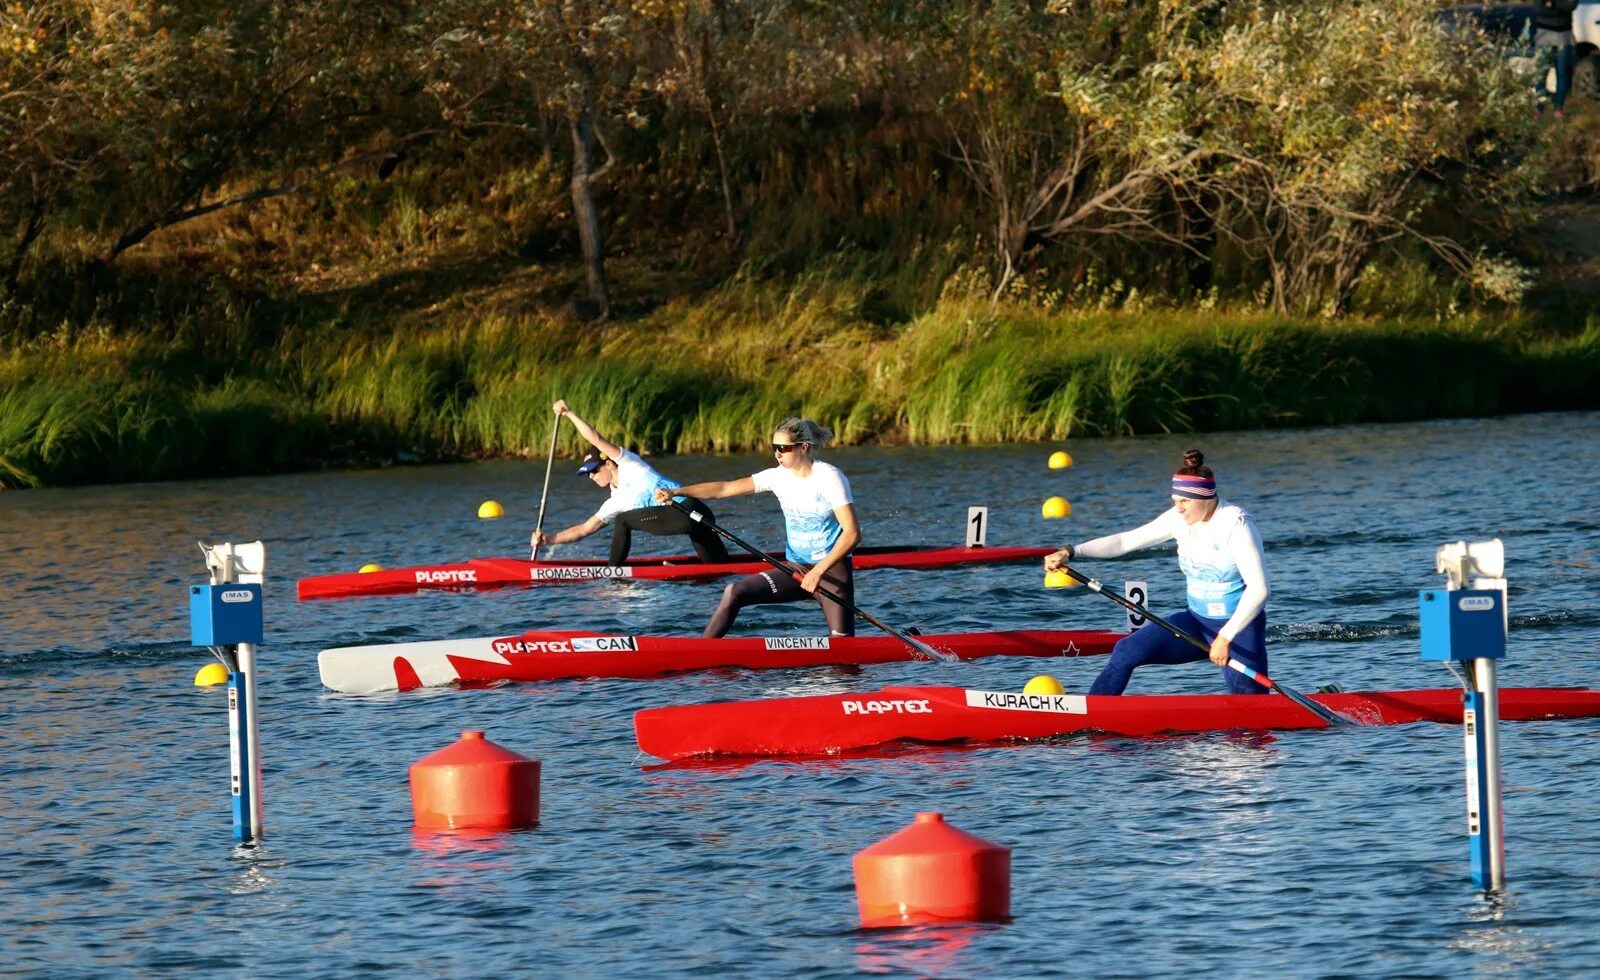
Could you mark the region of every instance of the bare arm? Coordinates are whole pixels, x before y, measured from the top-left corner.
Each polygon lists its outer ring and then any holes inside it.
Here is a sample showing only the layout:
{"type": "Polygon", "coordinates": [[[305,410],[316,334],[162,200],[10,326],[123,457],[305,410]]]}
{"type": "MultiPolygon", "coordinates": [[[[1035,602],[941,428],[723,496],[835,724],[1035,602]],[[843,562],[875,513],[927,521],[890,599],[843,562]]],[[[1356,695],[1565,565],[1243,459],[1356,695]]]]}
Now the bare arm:
{"type": "Polygon", "coordinates": [[[548,535],[541,531],[535,531],[531,539],[530,544],[535,547],[545,544],[563,544],[577,541],[594,533],[604,526],[605,522],[598,515],[591,517],[583,523],[571,526],[553,535],[548,535]]]}
{"type": "Polygon", "coordinates": [[[554,403],[553,409],[558,416],[565,415],[572,423],[579,434],[607,457],[614,460],[620,457],[622,449],[598,433],[591,425],[571,411],[562,399],[554,403]]]}
{"type": "Polygon", "coordinates": [[[815,592],[826,572],[843,559],[861,542],[861,536],[858,521],[852,504],[844,504],[833,511],[841,526],[841,533],[838,539],[827,555],[807,572],[801,581],[802,588],[809,592],[815,592]]]}
{"type": "Polygon", "coordinates": [[[728,481],[710,481],[693,484],[671,490],[663,488],[656,490],[654,497],[656,504],[666,504],[672,497],[683,496],[704,499],[719,499],[733,496],[750,494],[755,492],[754,480],[750,476],[728,481]]]}

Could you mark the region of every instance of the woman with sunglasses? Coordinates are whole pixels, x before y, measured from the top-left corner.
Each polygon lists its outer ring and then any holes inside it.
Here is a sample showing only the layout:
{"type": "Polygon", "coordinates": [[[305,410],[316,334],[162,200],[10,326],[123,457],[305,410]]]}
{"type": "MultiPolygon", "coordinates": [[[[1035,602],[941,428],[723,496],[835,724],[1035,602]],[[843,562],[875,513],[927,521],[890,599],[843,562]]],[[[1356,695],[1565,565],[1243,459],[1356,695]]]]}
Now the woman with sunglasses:
{"type": "MultiPolygon", "coordinates": [[[[1064,547],[1043,559],[1047,572],[1077,557],[1112,558],[1175,538],[1179,563],[1187,581],[1187,609],[1168,618],[1172,623],[1209,644],[1209,660],[1221,668],[1228,691],[1235,694],[1265,694],[1268,690],[1247,676],[1225,667],[1231,656],[1263,674],[1268,673],[1265,606],[1269,593],[1260,534],[1251,516],[1244,509],[1219,498],[1214,474],[1197,449],[1184,453],[1184,465],[1172,475],[1170,489],[1173,506],[1143,527],[1064,547]]],[[[1115,645],[1109,660],[1087,693],[1101,695],[1122,695],[1135,668],[1148,663],[1181,664],[1208,658],[1208,654],[1150,622],[1115,645]]]]}
{"type": "Polygon", "coordinates": [[[774,569],[745,577],[726,587],[720,602],[704,632],[705,637],[722,637],[729,631],[743,606],[796,601],[810,596],[820,603],[833,636],[854,636],[854,618],[850,609],[817,593],[821,585],[850,604],[854,604],[852,552],[861,539],[848,480],[838,468],[815,457],[813,452],[830,441],[833,432],[808,419],[788,418],[777,426],[770,441],[777,465],[741,479],[697,483],[672,491],[656,490],[655,501],[663,504],[673,495],[702,499],[716,499],[764,491],[775,494],[786,518],[786,557],[802,571],[798,580],[774,569]]]}
{"type": "MultiPolygon", "coordinates": [[[[587,453],[577,473],[588,476],[595,485],[611,493],[595,514],[585,521],[550,535],[535,529],[529,543],[535,550],[546,544],[561,544],[584,539],[609,523],[614,526],[608,562],[614,566],[624,564],[631,549],[632,531],[638,530],[655,535],[688,535],[701,562],[726,563],[730,557],[716,532],[673,507],[656,505],[652,497],[657,488],[675,489],[679,484],[657,472],[638,455],[602,437],[591,425],[571,411],[564,400],[557,400],[552,407],[557,417],[566,416],[594,449],[587,453]]],[[[695,499],[688,505],[711,521],[715,517],[707,506],[695,499]]]]}

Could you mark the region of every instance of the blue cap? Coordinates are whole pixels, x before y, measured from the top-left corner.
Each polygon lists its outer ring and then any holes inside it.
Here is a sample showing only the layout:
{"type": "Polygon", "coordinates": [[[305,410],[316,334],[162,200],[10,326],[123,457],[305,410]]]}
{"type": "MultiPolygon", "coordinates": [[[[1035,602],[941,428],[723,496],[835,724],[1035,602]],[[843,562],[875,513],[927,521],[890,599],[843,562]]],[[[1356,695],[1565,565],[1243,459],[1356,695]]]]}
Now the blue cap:
{"type": "Polygon", "coordinates": [[[583,463],[579,467],[577,472],[581,475],[587,475],[599,469],[602,464],[607,461],[605,455],[596,451],[592,450],[585,455],[583,463]]]}

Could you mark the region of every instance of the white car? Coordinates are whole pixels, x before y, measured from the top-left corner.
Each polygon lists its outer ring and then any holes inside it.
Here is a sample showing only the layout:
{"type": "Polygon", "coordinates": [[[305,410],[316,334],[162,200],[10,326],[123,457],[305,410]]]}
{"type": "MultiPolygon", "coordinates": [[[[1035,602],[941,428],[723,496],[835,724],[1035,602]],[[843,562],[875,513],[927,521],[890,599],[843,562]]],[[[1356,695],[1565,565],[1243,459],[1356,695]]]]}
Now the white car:
{"type": "MultiPolygon", "coordinates": [[[[1572,85],[1574,92],[1592,100],[1600,100],[1600,0],[1581,0],[1573,15],[1573,23],[1577,58],[1574,69],[1572,85]]],[[[1549,84],[1553,89],[1553,78],[1549,84]]]]}

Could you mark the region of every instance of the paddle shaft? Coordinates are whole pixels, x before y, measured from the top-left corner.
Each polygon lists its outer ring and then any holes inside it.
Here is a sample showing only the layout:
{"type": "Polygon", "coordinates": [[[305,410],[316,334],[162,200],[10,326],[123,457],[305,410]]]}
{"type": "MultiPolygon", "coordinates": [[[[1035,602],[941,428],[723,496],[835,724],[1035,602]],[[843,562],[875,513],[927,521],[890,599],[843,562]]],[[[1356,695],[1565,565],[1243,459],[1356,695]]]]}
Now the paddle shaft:
{"type": "MultiPolygon", "coordinates": [[[[916,640],[867,613],[830,590],[819,585],[815,592],[851,611],[855,615],[904,643],[919,653],[936,660],[947,659],[931,647],[916,640]]],[[[669,498],[669,503],[693,520],[710,527],[713,531],[782,571],[798,579],[804,577],[798,570],[754,546],[673,498],[669,498]]]]}
{"type": "MultiPolygon", "coordinates": [[[[550,484],[559,429],[560,415],[554,415],[547,459],[547,466],[541,493],[535,531],[536,536],[542,529],[548,491],[550,484]]],[[[534,543],[532,550],[530,560],[536,561],[538,553],[538,544],[534,543]]]]}
{"type": "MultiPolygon", "coordinates": [[[[1158,616],[1145,607],[1130,600],[1096,580],[1081,574],[1066,564],[1062,564],[1059,568],[1071,577],[1081,582],[1093,592],[1107,597],[1152,623],[1209,654],[1211,647],[1201,639],[1158,616]]],[[[1331,725],[1350,725],[1350,721],[1300,693],[1275,682],[1266,675],[1231,657],[1227,662],[1228,667],[1285,696],[1331,725]]]]}

